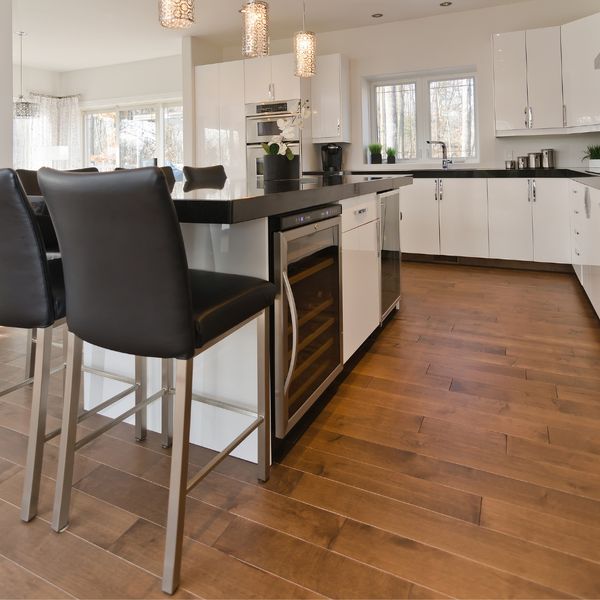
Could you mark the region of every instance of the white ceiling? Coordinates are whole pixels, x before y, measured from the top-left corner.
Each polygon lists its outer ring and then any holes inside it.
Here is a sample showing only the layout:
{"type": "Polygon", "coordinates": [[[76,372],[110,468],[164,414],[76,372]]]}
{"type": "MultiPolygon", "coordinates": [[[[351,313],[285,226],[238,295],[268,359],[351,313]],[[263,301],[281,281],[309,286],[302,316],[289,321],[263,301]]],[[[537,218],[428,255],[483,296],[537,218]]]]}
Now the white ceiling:
{"type": "MultiPolygon", "coordinates": [[[[235,45],[241,38],[241,16],[238,12],[243,0],[196,0],[196,24],[190,31],[167,31],[158,25],[158,0],[13,0],[14,12],[14,29],[25,31],[24,63],[29,66],[57,71],[65,71],[180,54],[181,38],[185,35],[203,36],[222,46],[235,45]]],[[[317,32],[336,30],[519,2],[524,0],[455,0],[450,8],[440,8],[440,0],[306,0],[307,12],[307,27],[317,32]],[[384,13],[381,19],[372,19],[372,13],[384,13]]],[[[285,38],[298,30],[301,22],[301,0],[270,0],[271,18],[271,38],[277,39],[285,38]]],[[[15,37],[15,53],[18,44],[15,37]]]]}

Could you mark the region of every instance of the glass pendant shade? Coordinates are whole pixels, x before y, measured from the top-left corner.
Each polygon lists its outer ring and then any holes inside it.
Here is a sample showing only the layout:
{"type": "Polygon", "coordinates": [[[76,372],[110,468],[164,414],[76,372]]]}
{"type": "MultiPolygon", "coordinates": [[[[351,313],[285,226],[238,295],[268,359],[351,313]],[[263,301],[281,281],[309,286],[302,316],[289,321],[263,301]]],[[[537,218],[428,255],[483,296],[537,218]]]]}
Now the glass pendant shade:
{"type": "Polygon", "coordinates": [[[14,114],[15,118],[20,119],[25,119],[37,117],[39,113],[39,105],[33,102],[23,100],[25,99],[21,95],[18,100],[14,104],[14,114]]]}
{"type": "Polygon", "coordinates": [[[194,0],[159,0],[159,17],[160,23],[163,27],[173,29],[183,29],[191,27],[194,22],[194,0]]]}
{"type": "Polygon", "coordinates": [[[316,72],[316,37],[315,33],[307,31],[300,31],[295,34],[294,41],[295,65],[295,76],[303,78],[308,78],[314,76],[316,72]]]}
{"type": "Polygon", "coordinates": [[[265,56],[269,54],[269,8],[268,3],[262,0],[254,0],[245,4],[242,9],[243,19],[243,41],[242,48],[243,56],[247,58],[265,56]]]}

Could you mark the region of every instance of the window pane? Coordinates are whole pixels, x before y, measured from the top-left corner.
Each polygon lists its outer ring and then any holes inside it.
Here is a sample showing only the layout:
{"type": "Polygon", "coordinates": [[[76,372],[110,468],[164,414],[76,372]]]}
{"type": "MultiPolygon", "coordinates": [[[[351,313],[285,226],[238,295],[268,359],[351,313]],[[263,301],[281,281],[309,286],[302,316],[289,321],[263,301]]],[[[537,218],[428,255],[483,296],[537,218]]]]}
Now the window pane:
{"type": "MultiPolygon", "coordinates": [[[[443,141],[447,143],[449,156],[453,158],[474,158],[476,154],[474,97],[474,77],[430,82],[431,139],[443,141]]],[[[431,148],[432,158],[442,158],[442,151],[439,145],[431,148]]]]}
{"type": "Polygon", "coordinates": [[[173,167],[175,175],[177,180],[182,180],[183,176],[182,170],[183,166],[183,106],[169,106],[164,108],[164,164],[173,167]]]}
{"type": "Polygon", "coordinates": [[[416,106],[416,83],[401,83],[388,85],[379,85],[375,86],[377,130],[377,140],[383,147],[383,151],[388,148],[396,148],[398,159],[416,159],[417,155],[416,106]]]}
{"type": "Polygon", "coordinates": [[[124,168],[135,168],[147,166],[152,166],[157,155],[157,116],[155,107],[144,107],[120,112],[120,129],[119,134],[120,166],[124,168]]]}
{"type": "Polygon", "coordinates": [[[117,116],[115,112],[100,112],[98,113],[88,113],[85,117],[86,143],[86,166],[96,166],[100,171],[113,170],[117,165],[117,137],[116,128],[117,116]]]}

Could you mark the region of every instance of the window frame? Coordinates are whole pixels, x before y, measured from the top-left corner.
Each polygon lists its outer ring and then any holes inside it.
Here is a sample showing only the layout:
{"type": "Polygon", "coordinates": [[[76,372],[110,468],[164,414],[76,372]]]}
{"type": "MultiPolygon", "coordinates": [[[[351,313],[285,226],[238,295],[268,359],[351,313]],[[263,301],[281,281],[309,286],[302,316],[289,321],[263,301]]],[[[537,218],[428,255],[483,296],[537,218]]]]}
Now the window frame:
{"type": "Polygon", "coordinates": [[[104,104],[96,106],[86,106],[82,111],[82,126],[83,142],[82,146],[83,158],[83,163],[88,165],[89,159],[89,138],[86,126],[86,119],[88,115],[101,112],[114,112],[116,116],[117,145],[116,152],[116,166],[121,167],[120,144],[119,136],[121,120],[120,113],[124,111],[153,108],[157,117],[156,121],[157,127],[156,135],[157,137],[157,157],[159,166],[165,166],[165,109],[172,107],[183,107],[183,101],[176,99],[171,99],[162,101],[146,101],[118,104],[104,104]]]}
{"type": "Polygon", "coordinates": [[[383,85],[389,85],[416,84],[416,138],[417,157],[413,159],[402,159],[396,156],[396,164],[439,164],[439,159],[432,157],[431,147],[425,143],[431,138],[432,116],[431,111],[430,86],[431,82],[473,79],[474,107],[474,147],[475,153],[473,157],[451,157],[457,162],[468,164],[475,164],[480,162],[480,138],[478,90],[478,80],[477,73],[472,69],[457,70],[429,72],[422,72],[403,75],[373,78],[368,80],[369,116],[369,125],[367,129],[371,140],[378,140],[376,87],[383,85]]]}

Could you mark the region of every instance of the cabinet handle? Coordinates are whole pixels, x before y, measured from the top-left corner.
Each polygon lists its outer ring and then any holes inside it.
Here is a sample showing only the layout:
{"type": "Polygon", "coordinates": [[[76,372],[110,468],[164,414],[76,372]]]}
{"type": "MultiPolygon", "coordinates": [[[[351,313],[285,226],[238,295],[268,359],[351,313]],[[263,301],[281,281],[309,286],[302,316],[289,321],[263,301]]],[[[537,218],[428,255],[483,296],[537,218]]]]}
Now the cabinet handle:
{"type": "Polygon", "coordinates": [[[574,251],[577,256],[580,256],[580,252],[576,249],[574,251]]]}
{"type": "Polygon", "coordinates": [[[566,127],[567,125],[567,108],[566,104],[563,104],[563,126],[566,127]]]}
{"type": "Polygon", "coordinates": [[[532,107],[528,107],[528,114],[529,128],[533,128],[533,111],[532,107]]]}
{"type": "Polygon", "coordinates": [[[575,235],[579,236],[580,234],[581,233],[577,230],[574,230],[575,235]]]}
{"type": "Polygon", "coordinates": [[[589,219],[591,218],[591,203],[590,199],[589,188],[585,189],[584,201],[584,205],[586,214],[586,218],[589,219]]]}
{"type": "Polygon", "coordinates": [[[531,186],[532,180],[530,179],[528,179],[528,202],[531,203],[532,191],[532,184],[531,186]]]}
{"type": "Polygon", "coordinates": [[[532,199],[535,204],[537,201],[537,184],[536,179],[533,179],[532,182],[532,199]]]}
{"type": "Polygon", "coordinates": [[[524,110],[525,120],[525,128],[529,128],[529,123],[528,114],[529,108],[526,106],[524,110]]]}
{"type": "Polygon", "coordinates": [[[298,342],[298,331],[299,325],[298,314],[292,289],[288,276],[287,271],[283,271],[282,276],[285,292],[288,298],[288,306],[291,314],[292,334],[292,348],[289,368],[284,383],[284,394],[287,394],[296,365],[298,342]]]}
{"type": "Polygon", "coordinates": [[[439,181],[437,178],[435,181],[435,201],[437,202],[439,199],[439,181]]]}
{"type": "Polygon", "coordinates": [[[439,201],[443,201],[443,181],[441,178],[439,181],[439,201]]]}
{"type": "Polygon", "coordinates": [[[574,214],[579,215],[580,213],[580,211],[578,210],[574,210],[574,214]]]}
{"type": "Polygon", "coordinates": [[[269,85],[269,96],[270,100],[273,100],[274,98],[274,85],[275,84],[271,83],[269,85]]]}
{"type": "Polygon", "coordinates": [[[337,129],[338,137],[341,133],[341,122],[338,118],[337,125],[337,129]]]}
{"type": "Polygon", "coordinates": [[[362,215],[367,213],[368,209],[369,208],[360,208],[362,209],[355,210],[354,213],[356,215],[362,215]]]}

